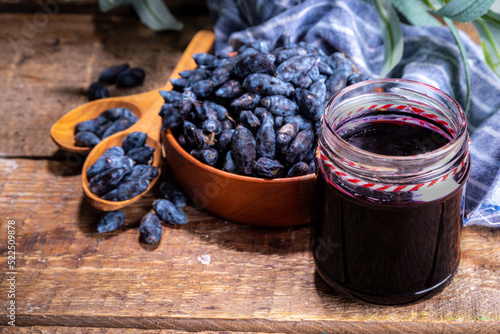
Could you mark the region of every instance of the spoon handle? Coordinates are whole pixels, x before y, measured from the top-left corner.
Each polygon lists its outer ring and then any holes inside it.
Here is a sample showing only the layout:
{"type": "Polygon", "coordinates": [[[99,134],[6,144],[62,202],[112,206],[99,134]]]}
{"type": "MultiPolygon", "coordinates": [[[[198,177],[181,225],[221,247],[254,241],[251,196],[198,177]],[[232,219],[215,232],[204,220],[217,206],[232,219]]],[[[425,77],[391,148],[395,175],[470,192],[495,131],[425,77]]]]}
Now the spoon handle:
{"type": "MultiPolygon", "coordinates": [[[[197,65],[192,57],[193,53],[208,52],[213,44],[215,38],[213,32],[206,30],[201,30],[194,36],[184,52],[173,70],[169,79],[166,85],[159,89],[160,90],[171,90],[173,87],[170,81],[173,78],[179,77],[179,72],[188,69],[193,69],[197,67],[197,65]]],[[[154,140],[159,140],[160,136],[161,123],[161,119],[158,114],[163,101],[162,99],[158,99],[159,95],[158,90],[157,90],[145,93],[149,96],[141,96],[141,102],[144,103],[145,98],[150,98],[151,100],[150,106],[144,110],[139,121],[130,128],[128,132],[139,131],[148,133],[154,140]]]]}

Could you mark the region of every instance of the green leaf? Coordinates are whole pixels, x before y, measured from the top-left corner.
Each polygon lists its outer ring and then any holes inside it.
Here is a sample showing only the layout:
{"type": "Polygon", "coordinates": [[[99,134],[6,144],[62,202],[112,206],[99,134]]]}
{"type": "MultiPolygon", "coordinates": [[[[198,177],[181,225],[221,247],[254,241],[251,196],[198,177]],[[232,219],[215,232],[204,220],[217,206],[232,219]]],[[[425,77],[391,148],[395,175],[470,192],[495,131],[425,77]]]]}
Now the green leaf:
{"type": "Polygon", "coordinates": [[[181,30],[183,27],[183,23],[175,19],[162,0],[133,0],[132,3],[141,21],[149,28],[154,31],[158,31],[170,29],[171,30],[181,30]]]}
{"type": "Polygon", "coordinates": [[[490,12],[481,18],[474,21],[473,23],[479,33],[482,47],[486,62],[495,73],[496,75],[500,77],[500,15],[490,12]]]}
{"type": "Polygon", "coordinates": [[[443,7],[436,11],[435,12],[436,15],[449,18],[455,21],[462,22],[468,22],[478,18],[484,15],[490,8],[495,1],[496,0],[452,0],[443,7]]]}
{"type": "Polygon", "coordinates": [[[98,5],[99,3],[99,7],[102,12],[106,12],[116,7],[122,6],[123,5],[128,4],[132,1],[130,0],[99,0],[98,5]]]}
{"type": "Polygon", "coordinates": [[[183,26],[182,22],[176,20],[162,0],[99,0],[98,4],[101,11],[106,12],[113,8],[127,4],[132,4],[136,11],[141,21],[149,28],[154,31],[167,30],[167,29],[176,30],[181,30],[183,26]]]}
{"type": "Polygon", "coordinates": [[[402,57],[404,44],[403,41],[401,28],[399,19],[396,12],[392,6],[390,0],[375,0],[375,3],[379,18],[381,29],[383,33],[385,54],[384,55],[384,61],[380,75],[382,77],[386,77],[393,68],[398,64],[402,57]]]}
{"type": "Polygon", "coordinates": [[[467,52],[464,44],[459,34],[458,30],[450,18],[445,17],[444,20],[451,32],[459,49],[462,60],[464,67],[465,72],[467,89],[465,105],[463,106],[466,113],[470,106],[471,81],[470,78],[470,71],[467,59],[467,52]]]}
{"type": "Polygon", "coordinates": [[[440,22],[427,12],[420,1],[396,0],[391,0],[392,3],[402,15],[404,15],[409,22],[413,25],[418,26],[439,26],[442,24],[440,22]]]}

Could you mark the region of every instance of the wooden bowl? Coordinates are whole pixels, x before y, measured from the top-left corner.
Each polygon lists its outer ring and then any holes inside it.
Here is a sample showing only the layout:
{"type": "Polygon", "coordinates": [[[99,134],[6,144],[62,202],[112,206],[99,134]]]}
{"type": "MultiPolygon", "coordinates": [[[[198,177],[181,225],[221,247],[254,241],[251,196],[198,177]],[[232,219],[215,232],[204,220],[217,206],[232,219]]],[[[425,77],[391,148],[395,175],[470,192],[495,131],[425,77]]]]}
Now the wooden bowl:
{"type": "Polygon", "coordinates": [[[172,173],[179,185],[198,207],[227,220],[244,224],[257,226],[276,227],[299,225],[311,222],[311,208],[316,178],[315,174],[298,177],[274,179],[267,179],[237,175],[220,170],[205,164],[194,158],[180,146],[170,130],[162,133],[162,143],[166,159],[172,173]]]}

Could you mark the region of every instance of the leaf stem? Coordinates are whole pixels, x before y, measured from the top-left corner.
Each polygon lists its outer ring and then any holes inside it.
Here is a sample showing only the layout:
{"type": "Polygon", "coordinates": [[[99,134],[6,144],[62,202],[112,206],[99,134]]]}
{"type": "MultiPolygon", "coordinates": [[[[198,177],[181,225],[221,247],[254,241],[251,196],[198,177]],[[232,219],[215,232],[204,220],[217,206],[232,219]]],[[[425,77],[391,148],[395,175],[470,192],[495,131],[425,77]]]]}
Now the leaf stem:
{"type": "Polygon", "coordinates": [[[423,0],[426,5],[432,10],[435,11],[436,9],[436,7],[430,2],[432,1],[427,0],[423,0]]]}
{"type": "Polygon", "coordinates": [[[498,48],[494,38],[489,29],[485,23],[484,20],[480,19],[476,19],[478,20],[476,21],[483,29],[486,35],[491,43],[493,49],[498,59],[500,59],[500,52],[498,48]]]}
{"type": "MultiPolygon", "coordinates": [[[[383,20],[386,26],[390,26],[390,23],[388,18],[385,12],[385,10],[380,2],[380,0],[375,0],[376,5],[383,20]]],[[[394,49],[394,37],[391,30],[389,28],[388,30],[388,34],[390,45],[390,50],[394,49]]],[[[389,55],[389,64],[393,64],[393,54],[392,51],[389,55]]]]}
{"type": "Polygon", "coordinates": [[[471,100],[471,88],[470,69],[468,64],[468,60],[467,53],[465,46],[459,34],[459,32],[452,20],[448,17],[444,17],[445,22],[449,28],[452,35],[459,49],[463,64],[465,72],[466,86],[467,89],[466,94],[466,99],[464,107],[465,112],[467,113],[469,109],[471,100]]]}

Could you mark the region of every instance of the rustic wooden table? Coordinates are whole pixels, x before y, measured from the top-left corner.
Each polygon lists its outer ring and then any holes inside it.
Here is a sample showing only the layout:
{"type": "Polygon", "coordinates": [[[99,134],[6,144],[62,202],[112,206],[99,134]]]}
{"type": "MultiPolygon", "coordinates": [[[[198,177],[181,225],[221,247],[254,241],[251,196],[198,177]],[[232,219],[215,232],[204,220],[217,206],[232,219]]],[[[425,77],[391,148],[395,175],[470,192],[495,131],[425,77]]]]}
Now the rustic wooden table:
{"type": "Polygon", "coordinates": [[[162,242],[153,249],[139,242],[138,222],[158,194],[152,193],[127,209],[126,229],[102,235],[96,233],[96,222],[102,213],[87,204],[82,196],[80,175],[83,157],[59,151],[48,135],[50,127],[61,115],[86,101],[85,90],[105,66],[126,62],[146,68],[147,78],[144,86],[132,89],[111,89],[111,95],[126,95],[152,89],[164,83],[194,33],[212,27],[209,18],[204,16],[182,18],[187,27],[181,32],[152,33],[132,17],[96,17],[92,15],[56,15],[43,22],[34,14],[0,14],[2,33],[0,37],[0,109],[2,122],[0,128],[0,210],[1,214],[0,253],[0,331],[27,333],[105,333],[253,332],[356,333],[362,332],[431,333],[491,333],[500,331],[500,231],[477,227],[466,227],[463,234],[461,265],[454,281],[443,293],[426,302],[404,307],[380,307],[361,305],[345,299],[332,292],[315,271],[310,248],[310,226],[274,229],[256,228],[225,221],[190,206],[186,209],[190,222],[183,226],[164,226],[162,242]],[[16,260],[14,269],[7,266],[7,224],[15,220],[16,260]],[[15,329],[8,326],[7,308],[15,300],[15,329]],[[16,298],[8,296],[13,287],[16,298]],[[6,281],[13,276],[16,284],[6,281]]]}

